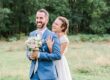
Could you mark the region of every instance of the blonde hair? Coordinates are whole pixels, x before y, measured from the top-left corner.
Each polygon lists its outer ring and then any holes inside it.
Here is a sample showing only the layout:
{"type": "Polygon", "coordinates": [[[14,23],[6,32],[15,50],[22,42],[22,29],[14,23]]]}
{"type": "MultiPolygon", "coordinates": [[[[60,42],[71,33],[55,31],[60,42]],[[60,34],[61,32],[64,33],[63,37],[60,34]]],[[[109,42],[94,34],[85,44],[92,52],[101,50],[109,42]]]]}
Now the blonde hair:
{"type": "Polygon", "coordinates": [[[67,18],[60,16],[58,18],[61,22],[62,20],[62,25],[60,26],[65,28],[61,31],[67,34],[69,27],[69,22],[67,18]]]}

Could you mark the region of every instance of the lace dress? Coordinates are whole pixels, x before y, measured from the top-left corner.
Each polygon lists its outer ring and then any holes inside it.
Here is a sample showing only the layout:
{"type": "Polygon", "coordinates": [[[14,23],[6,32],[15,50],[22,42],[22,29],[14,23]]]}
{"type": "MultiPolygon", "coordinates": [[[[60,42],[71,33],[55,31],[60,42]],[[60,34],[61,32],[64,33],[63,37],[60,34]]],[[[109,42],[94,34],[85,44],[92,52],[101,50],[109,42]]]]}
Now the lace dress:
{"type": "MultiPolygon", "coordinates": [[[[67,46],[63,54],[62,53],[62,57],[61,60],[59,60],[55,61],[55,63],[58,75],[58,79],[56,80],[72,80],[72,79],[69,68],[68,63],[65,56],[64,55],[66,52],[67,50],[67,46]]],[[[61,44],[65,42],[69,43],[69,41],[66,35],[65,35],[61,37],[60,38],[60,42],[61,44]]]]}

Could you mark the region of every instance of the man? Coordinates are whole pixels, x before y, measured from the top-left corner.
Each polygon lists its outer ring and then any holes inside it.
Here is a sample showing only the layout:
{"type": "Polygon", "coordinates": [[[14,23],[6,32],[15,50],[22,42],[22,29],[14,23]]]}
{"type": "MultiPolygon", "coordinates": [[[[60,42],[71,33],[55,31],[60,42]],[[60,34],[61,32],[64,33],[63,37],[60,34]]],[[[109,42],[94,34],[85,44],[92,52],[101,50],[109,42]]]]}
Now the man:
{"type": "Polygon", "coordinates": [[[49,19],[49,15],[47,11],[45,9],[41,9],[37,11],[36,16],[36,20],[37,30],[34,31],[30,33],[30,36],[37,36],[38,34],[42,36],[42,40],[46,41],[45,40],[50,36],[52,37],[52,39],[54,42],[52,49],[52,53],[50,53],[46,42],[43,43],[39,51],[38,50],[34,50],[31,56],[28,55],[29,51],[27,48],[27,56],[29,60],[31,60],[30,76],[30,80],[56,80],[57,78],[57,74],[56,69],[54,63],[55,60],[57,60],[61,59],[60,48],[60,44],[58,39],[56,35],[48,29],[47,28],[47,24],[49,19]],[[37,59],[38,61],[38,67],[36,71],[35,72],[34,74],[35,67],[36,61],[37,59]]]}

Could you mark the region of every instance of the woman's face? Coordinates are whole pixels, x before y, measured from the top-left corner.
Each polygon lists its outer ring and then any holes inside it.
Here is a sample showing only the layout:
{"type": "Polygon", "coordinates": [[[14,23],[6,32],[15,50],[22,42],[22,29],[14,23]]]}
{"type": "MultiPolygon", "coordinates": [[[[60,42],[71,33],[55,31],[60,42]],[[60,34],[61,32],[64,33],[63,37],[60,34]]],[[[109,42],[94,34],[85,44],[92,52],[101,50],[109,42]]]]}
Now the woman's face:
{"type": "Polygon", "coordinates": [[[58,33],[58,32],[62,32],[62,27],[61,29],[62,24],[63,24],[61,20],[57,19],[53,22],[52,27],[52,31],[58,33]]]}

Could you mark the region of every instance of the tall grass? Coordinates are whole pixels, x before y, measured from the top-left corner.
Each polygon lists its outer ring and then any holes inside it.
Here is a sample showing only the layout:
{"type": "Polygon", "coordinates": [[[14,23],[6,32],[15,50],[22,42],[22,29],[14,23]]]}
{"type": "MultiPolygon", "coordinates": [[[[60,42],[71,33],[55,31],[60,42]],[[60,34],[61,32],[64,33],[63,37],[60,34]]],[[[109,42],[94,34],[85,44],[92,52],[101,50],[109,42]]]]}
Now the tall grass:
{"type": "MultiPolygon", "coordinates": [[[[79,37],[77,36],[69,36],[70,42],[69,49],[68,47],[68,52],[65,54],[68,61],[69,66],[70,68],[71,74],[74,79],[75,80],[110,80],[110,46],[110,42],[109,40],[105,41],[98,41],[94,42],[94,43],[89,41],[85,42],[80,41],[82,40],[76,41],[74,40],[79,37]]],[[[12,42],[0,41],[0,80],[29,80],[29,69],[30,63],[26,57],[25,53],[25,49],[24,42],[26,39],[27,38],[22,38],[22,40],[14,41],[12,42]]]]}

